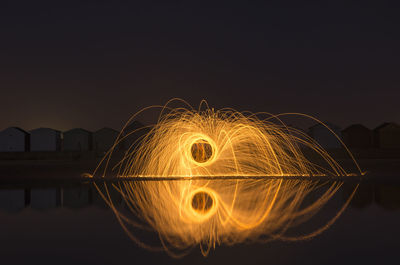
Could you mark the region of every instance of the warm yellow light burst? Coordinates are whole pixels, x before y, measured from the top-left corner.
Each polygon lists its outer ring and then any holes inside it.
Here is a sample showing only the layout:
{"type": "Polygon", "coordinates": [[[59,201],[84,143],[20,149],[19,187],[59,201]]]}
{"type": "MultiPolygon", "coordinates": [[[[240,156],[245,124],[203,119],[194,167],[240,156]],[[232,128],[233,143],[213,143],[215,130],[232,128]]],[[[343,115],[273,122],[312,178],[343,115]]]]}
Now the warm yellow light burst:
{"type": "MultiPolygon", "coordinates": [[[[191,108],[170,108],[168,104],[162,107],[159,119],[147,134],[134,143],[122,159],[112,168],[118,172],[119,183],[112,185],[123,197],[126,204],[132,213],[158,233],[164,247],[171,255],[175,255],[193,246],[200,245],[203,255],[207,255],[210,249],[219,244],[233,244],[251,240],[268,239],[299,239],[311,237],[323,231],[338,217],[345,207],[326,225],[308,235],[290,238],[284,234],[288,229],[305,221],[315,214],[334,194],[341,187],[341,182],[324,182],[315,178],[334,176],[338,177],[351,175],[341,166],[317,143],[302,131],[286,126],[280,119],[281,115],[274,115],[243,113],[230,109],[216,110],[210,108],[202,101],[198,110],[191,108]],[[325,187],[325,191],[314,202],[305,204],[304,200],[314,189],[325,187]]],[[[103,197],[114,211],[121,224],[130,237],[140,245],[145,245],[133,235],[131,228],[142,225],[123,214],[113,205],[107,184],[104,191],[96,186],[103,197]]],[[[107,169],[116,146],[124,141],[127,136],[120,137],[101,163],[107,165],[102,176],[107,178],[107,169]]],[[[360,174],[360,170],[352,155],[348,152],[360,174]]],[[[297,114],[315,120],[309,116],[297,114]]],[[[98,175],[97,169],[93,175],[98,175]]]]}
{"type": "Polygon", "coordinates": [[[271,240],[300,240],[314,237],[324,231],[339,217],[346,207],[354,193],[350,197],[344,205],[329,222],[316,229],[305,234],[293,233],[293,228],[305,222],[318,212],[338,190],[344,182],[333,182],[317,180],[291,179],[284,179],[234,179],[198,180],[142,181],[121,181],[112,185],[112,189],[117,190],[122,196],[129,213],[119,210],[118,206],[114,205],[109,192],[110,187],[104,182],[105,190],[96,185],[106,201],[114,211],[121,225],[131,239],[143,247],[150,249],[156,249],[142,242],[140,238],[136,237],[134,231],[138,228],[149,228],[157,233],[164,248],[171,256],[178,257],[185,254],[196,245],[200,246],[203,255],[207,256],[210,250],[221,244],[230,245],[249,241],[260,242],[271,240]],[[292,233],[287,233],[290,228],[292,233]]]}

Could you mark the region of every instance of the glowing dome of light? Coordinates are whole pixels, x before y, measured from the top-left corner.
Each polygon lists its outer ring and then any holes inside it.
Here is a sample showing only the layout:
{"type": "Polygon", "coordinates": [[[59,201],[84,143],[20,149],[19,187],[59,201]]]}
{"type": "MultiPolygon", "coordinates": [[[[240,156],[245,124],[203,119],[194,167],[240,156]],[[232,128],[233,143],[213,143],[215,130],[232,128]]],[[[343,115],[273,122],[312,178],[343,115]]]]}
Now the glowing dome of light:
{"type": "MultiPolygon", "coordinates": [[[[133,144],[123,158],[112,168],[117,170],[119,183],[112,185],[123,197],[126,204],[131,212],[158,234],[164,248],[172,255],[176,255],[175,251],[184,251],[198,244],[204,256],[208,254],[209,250],[220,244],[233,244],[262,238],[277,239],[290,239],[285,234],[288,229],[302,223],[315,214],[335,193],[341,186],[341,182],[321,182],[315,177],[342,177],[351,175],[322,147],[306,134],[299,130],[286,126],[277,115],[270,115],[262,119],[257,114],[237,112],[231,109],[216,110],[209,108],[203,101],[198,110],[191,108],[171,108],[163,106],[158,122],[137,143],[133,144]],[[310,193],[322,186],[326,188],[312,204],[304,205],[304,200],[310,193]],[[313,155],[306,155],[304,150],[313,155]]],[[[113,204],[107,188],[103,192],[98,188],[103,197],[115,212],[123,228],[134,241],[144,246],[134,235],[129,227],[143,226],[138,222],[133,220],[118,210],[113,204]]],[[[113,150],[125,139],[121,136],[100,164],[106,166],[102,175],[106,179],[113,150]]],[[[322,228],[303,236],[292,237],[292,239],[309,238],[323,231],[340,215],[346,204],[335,218],[322,228]]],[[[360,175],[361,171],[349,151],[349,157],[353,159],[355,167],[360,175]]],[[[97,169],[92,176],[100,175],[97,169]]]]}

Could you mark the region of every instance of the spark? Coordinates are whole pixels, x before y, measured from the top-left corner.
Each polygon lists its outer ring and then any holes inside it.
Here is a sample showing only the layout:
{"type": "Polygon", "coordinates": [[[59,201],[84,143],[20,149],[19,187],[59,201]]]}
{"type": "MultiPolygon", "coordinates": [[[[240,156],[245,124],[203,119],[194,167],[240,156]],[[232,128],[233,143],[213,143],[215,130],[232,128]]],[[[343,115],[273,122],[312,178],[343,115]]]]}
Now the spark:
{"type": "MultiPolygon", "coordinates": [[[[199,245],[203,255],[207,256],[210,250],[221,244],[230,245],[263,238],[289,240],[312,237],[327,229],[333,222],[307,235],[295,237],[289,237],[285,234],[288,229],[304,222],[314,215],[323,207],[342,185],[341,181],[320,181],[318,177],[342,177],[354,175],[348,172],[337,162],[316,142],[302,131],[285,125],[280,116],[262,113],[256,114],[229,109],[215,110],[202,101],[197,110],[190,106],[177,108],[169,107],[170,101],[164,106],[159,106],[161,110],[159,120],[148,132],[131,145],[128,151],[120,161],[111,167],[117,174],[119,182],[111,187],[106,185],[103,191],[96,185],[97,189],[114,212],[122,226],[131,239],[144,247],[149,247],[133,235],[132,228],[147,226],[158,233],[163,248],[173,256],[181,255],[194,246],[199,245]],[[122,196],[131,213],[141,221],[136,221],[119,211],[113,203],[109,191],[110,187],[117,190],[122,196]],[[326,188],[322,195],[312,203],[304,205],[305,198],[322,186],[326,188]],[[177,181],[168,181],[164,179],[174,179],[177,181]],[[145,181],[131,181],[141,179],[145,181]]],[[[111,150],[107,153],[92,176],[100,175],[100,165],[106,165],[101,177],[106,178],[114,150],[120,144],[130,135],[121,133],[111,150]]],[[[360,175],[364,174],[348,149],[344,146],[360,175]]],[[[346,206],[347,202],[332,220],[336,220],[346,206]]]]}

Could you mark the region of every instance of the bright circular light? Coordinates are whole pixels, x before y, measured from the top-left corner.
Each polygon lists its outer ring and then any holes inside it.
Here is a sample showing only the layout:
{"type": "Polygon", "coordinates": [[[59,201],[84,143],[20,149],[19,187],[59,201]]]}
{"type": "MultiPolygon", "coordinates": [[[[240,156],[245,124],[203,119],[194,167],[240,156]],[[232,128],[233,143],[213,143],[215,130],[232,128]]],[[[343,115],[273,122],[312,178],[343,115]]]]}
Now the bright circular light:
{"type": "Polygon", "coordinates": [[[207,192],[203,191],[199,191],[194,194],[192,198],[191,205],[192,207],[196,212],[205,214],[206,213],[212,208],[214,203],[213,199],[207,192]]]}
{"type": "Polygon", "coordinates": [[[188,215],[189,220],[194,223],[203,223],[210,219],[214,215],[218,209],[219,205],[216,192],[212,189],[205,187],[200,187],[190,192],[186,198],[186,201],[183,207],[188,215]]]}
{"type": "Polygon", "coordinates": [[[212,157],[213,153],[213,149],[211,145],[207,140],[201,139],[193,143],[191,147],[191,155],[194,161],[196,161],[198,163],[204,163],[206,162],[212,157]]]}

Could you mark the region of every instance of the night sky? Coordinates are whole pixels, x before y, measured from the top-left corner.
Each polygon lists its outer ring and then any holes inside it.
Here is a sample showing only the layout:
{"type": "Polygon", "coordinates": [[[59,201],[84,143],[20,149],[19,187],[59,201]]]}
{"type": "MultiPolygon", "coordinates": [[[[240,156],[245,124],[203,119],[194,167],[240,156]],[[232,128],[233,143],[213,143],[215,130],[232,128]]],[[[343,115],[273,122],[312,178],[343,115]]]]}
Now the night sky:
{"type": "Polygon", "coordinates": [[[352,7],[349,2],[319,1],[325,5],[307,4],[302,1],[241,1],[136,1],[120,1],[12,1],[0,1],[0,129],[10,126],[19,126],[27,130],[39,127],[50,127],[62,130],[78,127],[95,130],[106,125],[119,130],[131,114],[148,105],[163,104],[170,98],[181,97],[196,106],[204,98],[215,108],[230,107],[240,110],[265,111],[275,113],[300,111],[345,127],[352,123],[362,123],[372,128],[385,121],[400,122],[400,9],[383,1],[361,1],[352,7]]]}

